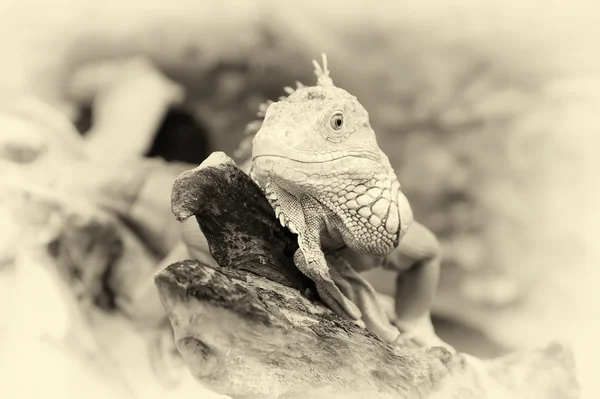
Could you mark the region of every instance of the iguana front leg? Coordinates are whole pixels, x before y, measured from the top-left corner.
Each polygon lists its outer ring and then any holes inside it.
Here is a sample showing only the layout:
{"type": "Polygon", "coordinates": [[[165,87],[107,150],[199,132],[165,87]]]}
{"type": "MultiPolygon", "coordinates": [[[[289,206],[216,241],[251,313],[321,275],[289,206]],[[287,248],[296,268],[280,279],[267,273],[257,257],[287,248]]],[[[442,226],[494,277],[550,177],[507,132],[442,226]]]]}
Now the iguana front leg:
{"type": "Polygon", "coordinates": [[[334,280],[339,287],[344,287],[344,292],[350,291],[345,295],[350,297],[360,310],[362,314],[362,320],[368,330],[374,333],[386,342],[394,342],[399,338],[400,332],[397,327],[392,324],[388,316],[379,302],[377,293],[368,281],[355,270],[341,252],[337,252],[326,257],[330,263],[334,280]]]}
{"type": "Polygon", "coordinates": [[[308,197],[304,196],[297,198],[279,186],[271,182],[266,184],[265,189],[266,196],[275,210],[276,217],[280,220],[281,224],[287,227],[294,233],[298,235],[298,243],[299,247],[294,256],[295,265],[301,272],[314,281],[320,298],[327,306],[339,315],[346,315],[350,320],[361,320],[361,313],[358,308],[350,299],[346,297],[335,283],[331,275],[328,263],[322,250],[320,238],[322,209],[308,197]]]}
{"type": "Polygon", "coordinates": [[[357,271],[363,271],[378,267],[382,267],[399,273],[396,280],[395,307],[395,319],[391,321],[402,332],[399,340],[412,340],[424,346],[442,346],[452,351],[454,350],[436,335],[430,318],[430,308],[438,285],[441,263],[441,250],[439,242],[434,234],[419,222],[413,222],[397,248],[385,258],[373,257],[346,250],[344,255],[357,271]]]}
{"type": "Polygon", "coordinates": [[[429,320],[429,310],[438,286],[441,263],[441,250],[439,242],[434,234],[420,223],[414,223],[408,231],[403,240],[396,250],[385,259],[384,268],[400,272],[396,280],[396,304],[395,308],[397,319],[396,324],[408,326],[412,324],[418,324],[425,319],[429,320]]]}

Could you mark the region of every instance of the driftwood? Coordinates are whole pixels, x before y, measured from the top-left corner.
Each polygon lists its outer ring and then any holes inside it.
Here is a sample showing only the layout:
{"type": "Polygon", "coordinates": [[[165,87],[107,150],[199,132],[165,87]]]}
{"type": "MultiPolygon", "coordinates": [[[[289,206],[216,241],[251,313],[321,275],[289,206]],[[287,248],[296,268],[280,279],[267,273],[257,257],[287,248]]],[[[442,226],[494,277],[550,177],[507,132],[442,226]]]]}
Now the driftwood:
{"type": "Polygon", "coordinates": [[[411,347],[394,349],[364,329],[335,315],[316,298],[311,282],[294,267],[291,257],[296,245],[294,235],[280,226],[260,189],[224,153],[213,153],[202,165],[181,175],[174,184],[172,197],[173,211],[180,221],[194,216],[207,239],[213,256],[220,267],[212,267],[196,261],[186,260],[170,265],[156,276],[155,281],[175,334],[177,347],[191,372],[200,382],[215,391],[236,398],[425,398],[490,398],[495,397],[576,398],[579,394],[570,351],[562,345],[554,344],[545,349],[480,363],[460,354],[454,355],[442,348],[423,349],[411,347]]]}

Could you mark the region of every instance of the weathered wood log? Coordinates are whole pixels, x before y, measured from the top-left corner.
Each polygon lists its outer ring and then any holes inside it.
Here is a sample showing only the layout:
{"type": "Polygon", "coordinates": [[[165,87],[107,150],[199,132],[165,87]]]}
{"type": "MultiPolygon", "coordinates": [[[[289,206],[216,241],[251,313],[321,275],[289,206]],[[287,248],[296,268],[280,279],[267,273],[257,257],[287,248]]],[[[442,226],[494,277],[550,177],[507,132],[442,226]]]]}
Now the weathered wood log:
{"type": "Polygon", "coordinates": [[[259,187],[222,152],[214,152],[197,168],[182,173],[175,181],[172,193],[172,210],[179,222],[195,215],[202,232],[206,237],[213,257],[220,266],[256,272],[274,281],[305,291],[316,292],[313,282],[305,276],[295,267],[292,257],[298,246],[296,236],[277,222],[273,210],[259,187]]]}
{"type": "Polygon", "coordinates": [[[356,324],[342,319],[324,306],[315,295],[303,295],[307,290],[312,292],[310,281],[295,268],[291,259],[295,243],[295,236],[280,226],[260,189],[222,153],[213,153],[202,165],[181,175],[174,184],[172,197],[173,211],[180,221],[194,215],[220,267],[212,267],[196,261],[186,260],[170,265],[155,277],[160,297],[174,329],[177,347],[189,369],[198,380],[216,392],[236,398],[456,398],[526,397],[547,398],[575,398],[579,395],[569,350],[559,345],[540,351],[475,365],[463,355],[453,355],[442,348],[425,349],[410,347],[394,349],[356,324]],[[512,376],[520,373],[529,373],[539,385],[512,376]]]}
{"type": "MultiPolygon", "coordinates": [[[[210,388],[220,393],[238,397],[259,398],[304,397],[310,392],[310,397],[318,392],[325,397],[341,397],[412,398],[429,392],[454,370],[465,369],[465,364],[442,349],[425,352],[414,350],[395,354],[389,346],[353,323],[341,319],[317,302],[302,297],[298,291],[249,272],[227,268],[215,269],[197,262],[188,260],[170,266],[155,278],[161,297],[175,331],[175,337],[179,350],[192,373],[210,388]]],[[[473,384],[472,395],[479,393],[473,384]]]]}

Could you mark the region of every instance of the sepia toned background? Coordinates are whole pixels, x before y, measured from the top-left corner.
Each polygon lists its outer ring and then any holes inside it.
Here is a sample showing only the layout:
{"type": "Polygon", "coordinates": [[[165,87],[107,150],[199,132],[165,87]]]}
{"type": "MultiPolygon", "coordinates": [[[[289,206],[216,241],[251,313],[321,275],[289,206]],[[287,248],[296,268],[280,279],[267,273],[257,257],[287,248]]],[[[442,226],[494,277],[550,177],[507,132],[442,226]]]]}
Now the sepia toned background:
{"type": "MultiPolygon", "coordinates": [[[[417,218],[439,236],[444,248],[444,269],[434,309],[439,334],[458,348],[484,358],[524,347],[542,346],[553,339],[567,340],[574,350],[584,399],[600,395],[595,371],[600,325],[597,226],[600,221],[597,152],[600,148],[600,62],[596,42],[600,35],[599,7],[591,1],[403,1],[196,1],[182,0],[112,1],[4,1],[0,6],[0,111],[10,114],[17,100],[35,95],[86,133],[92,127],[90,108],[103,81],[102,71],[87,68],[104,61],[117,62],[131,60],[164,76],[154,90],[182,90],[183,95],[147,142],[125,131],[113,136],[114,149],[141,147],[140,153],[186,164],[199,164],[211,151],[220,150],[232,155],[243,137],[246,124],[255,119],[259,103],[284,95],[283,86],[314,82],[311,60],[326,52],[334,82],[357,96],[368,111],[381,147],[388,154],[417,218]]],[[[25,393],[94,397],[111,393],[122,398],[180,397],[189,391],[202,392],[187,376],[173,388],[154,382],[141,332],[105,313],[96,317],[84,355],[72,353],[67,338],[59,346],[38,340],[38,332],[70,324],[62,304],[51,300],[70,287],[47,283],[44,276],[19,275],[19,263],[40,261],[14,256],[0,270],[0,390],[8,386],[5,397],[25,397],[25,393]],[[103,352],[100,369],[113,369],[113,376],[97,370],[90,353],[103,352]]],[[[17,195],[0,192],[1,250],[9,253],[34,234],[45,234],[50,219],[34,220],[17,195]],[[13,216],[17,211],[28,215],[27,222],[13,216]]],[[[151,115],[144,98],[154,94],[141,82],[138,96],[109,111],[108,125],[124,123],[126,110],[138,121],[151,115]]],[[[163,237],[158,250],[146,255],[140,270],[149,275],[176,240],[163,237]]],[[[392,280],[382,271],[368,274],[378,290],[393,296],[392,280]]],[[[66,166],[54,173],[74,182],[87,177],[66,166]]],[[[0,176],[19,175],[20,163],[0,163],[0,176]]],[[[89,195],[75,183],[69,189],[85,204],[89,195]]],[[[11,118],[1,120],[0,135],[10,136],[11,118]]],[[[167,208],[161,218],[176,226],[167,208]]],[[[114,151],[107,146],[103,156],[109,163],[114,151]]],[[[170,196],[164,189],[156,197],[170,196]]]]}

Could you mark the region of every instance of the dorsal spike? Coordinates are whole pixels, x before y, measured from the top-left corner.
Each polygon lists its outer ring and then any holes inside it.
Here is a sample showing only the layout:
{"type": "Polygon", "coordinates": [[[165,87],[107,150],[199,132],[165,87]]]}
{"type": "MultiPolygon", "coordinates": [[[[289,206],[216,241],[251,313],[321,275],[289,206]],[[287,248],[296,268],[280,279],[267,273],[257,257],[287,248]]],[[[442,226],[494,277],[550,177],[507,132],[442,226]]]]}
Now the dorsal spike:
{"type": "Polygon", "coordinates": [[[313,59],[313,64],[315,68],[314,72],[317,77],[317,84],[324,87],[334,86],[333,82],[329,74],[330,72],[328,68],[327,57],[325,53],[321,53],[323,66],[321,67],[317,61],[313,59]]]}

